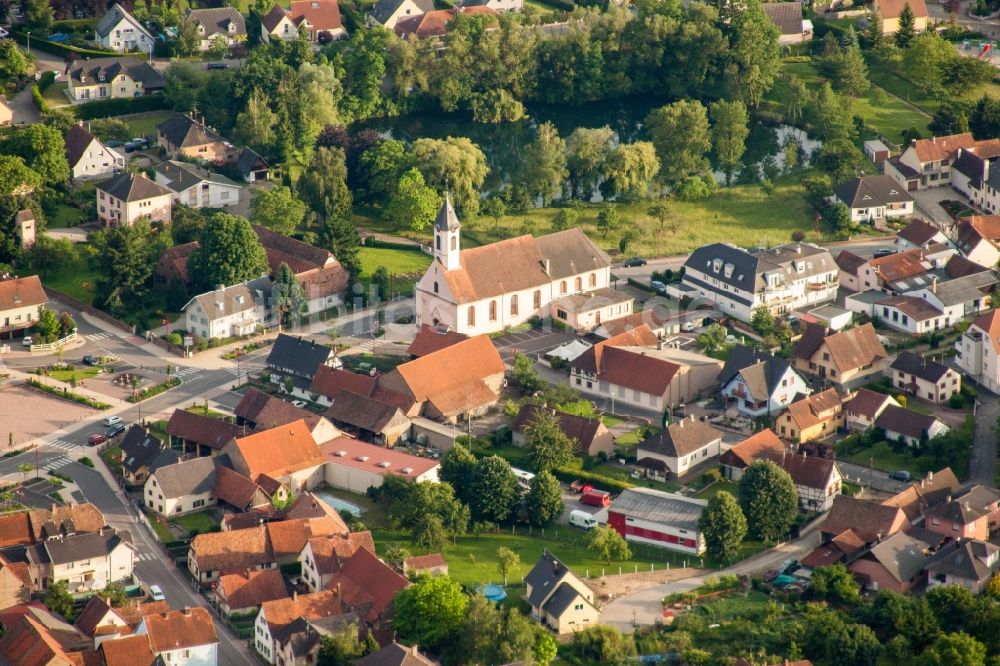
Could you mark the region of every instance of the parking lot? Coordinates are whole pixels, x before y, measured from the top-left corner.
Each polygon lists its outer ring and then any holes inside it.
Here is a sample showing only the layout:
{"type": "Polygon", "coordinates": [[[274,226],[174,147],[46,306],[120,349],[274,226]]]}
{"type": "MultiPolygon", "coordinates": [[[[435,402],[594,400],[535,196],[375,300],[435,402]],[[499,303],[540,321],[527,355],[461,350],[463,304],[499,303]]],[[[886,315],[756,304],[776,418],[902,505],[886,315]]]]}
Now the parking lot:
{"type": "Polygon", "coordinates": [[[531,355],[542,354],[546,353],[577,338],[574,333],[542,329],[532,330],[520,333],[511,333],[493,339],[494,344],[504,361],[509,363],[513,358],[515,351],[531,355]]]}

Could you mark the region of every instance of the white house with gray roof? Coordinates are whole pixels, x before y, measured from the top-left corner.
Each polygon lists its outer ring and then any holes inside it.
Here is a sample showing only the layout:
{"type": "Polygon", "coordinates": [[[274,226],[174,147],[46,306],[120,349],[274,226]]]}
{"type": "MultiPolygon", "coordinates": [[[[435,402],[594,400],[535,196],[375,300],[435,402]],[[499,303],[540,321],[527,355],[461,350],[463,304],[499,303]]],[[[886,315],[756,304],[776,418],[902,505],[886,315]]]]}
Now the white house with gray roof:
{"type": "Polygon", "coordinates": [[[223,175],[214,173],[194,164],[172,160],[167,160],[154,167],[155,181],[173,192],[173,202],[193,208],[223,208],[240,203],[241,186],[223,175]]]}
{"type": "Polygon", "coordinates": [[[914,211],[914,198],[894,179],[885,175],[873,175],[854,178],[839,185],[834,190],[834,200],[845,204],[850,211],[852,222],[874,224],[886,220],[912,216],[914,211]]]}
{"type": "Polygon", "coordinates": [[[133,225],[138,219],[145,218],[155,222],[170,223],[172,216],[172,191],[150,180],[143,174],[123,172],[97,185],[95,192],[98,219],[103,226],[133,225]]]}
{"type": "Polygon", "coordinates": [[[165,517],[171,517],[204,510],[207,507],[217,503],[213,493],[216,480],[215,459],[211,456],[194,458],[162,467],[151,473],[144,486],[144,500],[146,507],[165,517]]]}
{"type": "Polygon", "coordinates": [[[627,540],[649,544],[693,555],[699,555],[704,552],[706,546],[698,525],[699,518],[708,501],[646,488],[631,488],[622,492],[608,508],[608,524],[627,540]]]}
{"type": "Polygon", "coordinates": [[[131,582],[134,568],[135,552],[130,532],[107,527],[93,533],[59,535],[28,547],[24,552],[34,587],[39,590],[46,590],[55,582],[66,581],[71,593],[101,590],[111,582],[131,582]]]}
{"type": "Polygon", "coordinates": [[[103,47],[118,52],[139,51],[147,53],[151,50],[154,43],[154,39],[151,33],[131,14],[116,2],[101,18],[95,26],[95,41],[103,47]]]}
{"type": "Polygon", "coordinates": [[[392,31],[398,22],[403,19],[424,14],[434,10],[433,0],[378,0],[366,18],[369,27],[380,26],[392,31]]]}
{"type": "Polygon", "coordinates": [[[749,251],[728,243],[715,243],[697,248],[685,261],[683,282],[668,287],[668,293],[674,297],[712,303],[724,314],[749,323],[755,308],[766,306],[774,316],[780,316],[805,307],[833,301],[837,294],[839,269],[829,251],[810,243],[794,243],[767,249],[749,251]]]}
{"type": "Polygon", "coordinates": [[[221,338],[250,335],[270,321],[271,315],[270,309],[271,281],[266,275],[254,280],[204,293],[194,297],[182,308],[184,315],[184,327],[190,334],[206,339],[221,338]]]}
{"type": "Polygon", "coordinates": [[[229,47],[247,40],[247,33],[245,19],[242,14],[233,7],[215,7],[217,8],[188,9],[183,22],[194,22],[199,35],[199,51],[208,51],[219,41],[229,47]]]}
{"type": "Polygon", "coordinates": [[[558,634],[572,633],[598,623],[600,614],[594,604],[593,591],[548,550],[544,550],[538,562],[524,579],[526,587],[525,600],[529,603],[532,619],[547,626],[558,634]]]}
{"type": "Polygon", "coordinates": [[[695,466],[717,459],[721,453],[722,433],[707,423],[692,416],[670,424],[667,428],[651,436],[639,443],[636,453],[639,465],[655,471],[656,467],[647,461],[653,460],[662,462],[675,477],[682,476],[695,466]]]}
{"type": "Polygon", "coordinates": [[[732,349],[719,376],[720,394],[727,405],[735,404],[739,413],[753,418],[770,415],[776,416],[795,400],[797,395],[808,395],[812,390],[799,373],[794,370],[788,360],[759,351],[743,345],[736,345],[732,349]]]}

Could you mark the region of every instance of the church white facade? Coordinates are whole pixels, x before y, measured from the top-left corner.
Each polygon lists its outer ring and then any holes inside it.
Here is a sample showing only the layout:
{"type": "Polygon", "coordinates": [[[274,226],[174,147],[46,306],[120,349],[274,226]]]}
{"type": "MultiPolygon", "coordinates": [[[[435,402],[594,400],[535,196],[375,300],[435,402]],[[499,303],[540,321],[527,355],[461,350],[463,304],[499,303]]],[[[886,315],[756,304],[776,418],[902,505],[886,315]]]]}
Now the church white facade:
{"type": "Polygon", "coordinates": [[[461,225],[447,195],[434,225],[434,260],[417,285],[415,294],[417,323],[446,326],[470,336],[493,333],[525,322],[535,316],[543,318],[551,317],[561,298],[608,289],[610,282],[610,259],[580,229],[572,229],[535,238],[527,235],[468,250],[461,250],[461,225]]]}

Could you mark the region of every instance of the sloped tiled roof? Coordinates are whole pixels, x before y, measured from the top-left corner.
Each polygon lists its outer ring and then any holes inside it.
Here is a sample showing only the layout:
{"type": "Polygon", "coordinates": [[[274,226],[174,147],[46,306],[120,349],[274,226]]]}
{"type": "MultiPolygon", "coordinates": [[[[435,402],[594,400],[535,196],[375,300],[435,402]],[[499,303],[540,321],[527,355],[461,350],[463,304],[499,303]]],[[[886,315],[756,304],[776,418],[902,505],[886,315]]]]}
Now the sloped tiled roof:
{"type": "Polygon", "coordinates": [[[219,34],[227,36],[246,36],[247,32],[244,17],[233,7],[209,8],[188,10],[186,20],[197,22],[204,27],[203,39],[209,39],[215,35],[219,34]],[[230,23],[235,27],[234,33],[228,30],[230,23]]]}
{"type": "Polygon", "coordinates": [[[10,666],[70,666],[74,663],[70,655],[41,623],[27,615],[22,617],[12,626],[6,628],[6,632],[0,640],[0,662],[10,666]]]}
{"type": "Polygon", "coordinates": [[[760,455],[766,451],[774,451],[781,452],[785,450],[785,443],[769,428],[765,428],[740,442],[724,453],[720,459],[723,464],[744,468],[748,466],[760,455]]]}
{"type": "Polygon", "coordinates": [[[217,500],[225,502],[238,509],[244,510],[249,506],[260,486],[246,477],[223,465],[216,466],[215,484],[213,494],[217,500]]]}
{"type": "Polygon", "coordinates": [[[292,0],[288,14],[298,26],[305,20],[315,31],[327,31],[336,30],[342,27],[342,21],[338,4],[335,0],[292,0]]]}
{"type": "Polygon", "coordinates": [[[374,553],[365,548],[359,548],[341,567],[331,580],[328,588],[335,591],[340,583],[349,582],[363,589],[371,599],[371,606],[367,615],[368,622],[372,622],[381,616],[391,604],[397,593],[410,585],[409,581],[376,557],[374,553]]]}
{"type": "Polygon", "coordinates": [[[734,345],[719,375],[719,385],[722,389],[739,374],[755,400],[766,400],[780,387],[782,379],[790,367],[789,360],[743,345],[734,345]]]}
{"type": "Polygon", "coordinates": [[[846,495],[836,495],[832,506],[821,526],[822,532],[836,535],[850,529],[868,544],[874,542],[879,534],[883,538],[901,529],[906,529],[910,524],[901,508],[881,504],[875,501],[859,499],[846,495]]]}
{"type": "Polygon", "coordinates": [[[28,512],[19,512],[0,516],[0,548],[16,545],[29,545],[35,542],[35,538],[32,528],[30,518],[28,512]]]}
{"type": "Polygon", "coordinates": [[[311,380],[319,366],[326,364],[334,354],[333,350],[327,346],[301,337],[280,333],[272,346],[268,355],[266,363],[270,367],[286,370],[294,375],[311,380]]]}
{"type": "Polygon", "coordinates": [[[369,396],[373,393],[376,385],[376,379],[371,376],[352,372],[342,368],[333,368],[325,365],[318,367],[309,388],[309,392],[314,392],[329,398],[336,396],[342,389],[358,395],[369,396]]]}
{"type": "Polygon", "coordinates": [[[379,433],[391,423],[394,419],[405,418],[398,406],[379,401],[374,398],[361,395],[346,390],[342,390],[333,397],[333,403],[323,414],[336,423],[340,423],[374,433],[379,433]]]}
{"type": "Polygon", "coordinates": [[[136,473],[153,462],[161,451],[164,444],[154,435],[150,434],[146,429],[137,424],[132,424],[126,433],[121,443],[122,467],[132,473],[136,473]]]}
{"type": "MultiPolygon", "coordinates": [[[[398,9],[405,0],[377,0],[369,14],[379,23],[384,25],[398,9]]],[[[432,0],[413,0],[420,11],[424,13],[435,10],[432,0]]]]}
{"type": "Polygon", "coordinates": [[[830,459],[783,452],[763,451],[759,457],[770,460],[786,471],[792,478],[796,485],[814,489],[826,490],[836,467],[836,462],[830,459]]]}
{"type": "Polygon", "coordinates": [[[660,340],[645,323],[635,328],[594,344],[586,350],[570,363],[571,367],[579,369],[590,374],[596,374],[604,370],[604,361],[603,357],[606,350],[615,347],[625,346],[634,347],[654,347],[660,340]]]}
{"type": "Polygon", "coordinates": [[[411,647],[392,642],[374,653],[360,658],[354,661],[355,666],[435,666],[436,662],[432,661],[420,653],[416,646],[411,647]]]}
{"type": "MultiPolygon", "coordinates": [[[[970,132],[952,135],[913,140],[911,144],[920,162],[929,162],[949,159],[957,152],[959,148],[968,149],[974,146],[976,141],[970,132]]],[[[889,19],[898,18],[904,6],[909,4],[914,13],[915,17],[928,16],[927,10],[923,0],[876,0],[882,19],[889,19]]]]}
{"type": "Polygon", "coordinates": [[[928,473],[926,477],[912,483],[894,496],[883,501],[884,505],[902,509],[910,521],[916,521],[928,508],[946,500],[950,496],[957,494],[960,484],[953,471],[947,467],[935,473],[928,473]]]}
{"type": "Polygon", "coordinates": [[[823,325],[810,324],[802,337],[792,351],[792,357],[809,360],[825,341],[833,362],[841,372],[858,368],[886,357],[886,352],[870,322],[863,325],[826,336],[823,325]]]}
{"type": "Polygon", "coordinates": [[[841,400],[840,396],[836,389],[830,388],[821,392],[805,397],[790,404],[786,409],[786,413],[791,416],[796,425],[800,430],[818,425],[836,416],[841,400]]]}
{"type": "Polygon", "coordinates": [[[144,620],[152,651],[157,654],[175,650],[209,645],[219,643],[212,617],[206,608],[195,607],[187,609],[171,611],[166,613],[146,616],[144,620]]]}
{"type": "Polygon", "coordinates": [[[60,531],[72,525],[72,531],[78,533],[91,533],[100,531],[107,523],[103,515],[97,507],[91,503],[75,504],[61,505],[52,504],[51,509],[34,509],[28,512],[36,540],[44,538],[44,527],[48,522],[60,531]]]}
{"type": "Polygon", "coordinates": [[[177,149],[200,146],[215,143],[225,143],[225,139],[220,135],[201,123],[182,113],[175,113],[157,126],[157,130],[161,133],[170,145],[177,149]]]}
{"type": "Polygon", "coordinates": [[[244,609],[260,605],[267,602],[290,597],[290,589],[279,569],[264,569],[223,575],[219,578],[218,585],[219,595],[231,609],[244,609]]]}
{"type": "Polygon", "coordinates": [[[12,309],[46,304],[48,300],[38,276],[33,275],[19,278],[0,279],[0,312],[12,309]]]}
{"type": "Polygon", "coordinates": [[[835,190],[836,196],[850,208],[866,208],[898,203],[912,202],[913,198],[904,187],[891,177],[886,175],[874,175],[857,177],[839,185],[835,190]]]}
{"type": "Polygon", "coordinates": [[[298,273],[296,277],[304,292],[307,300],[314,300],[343,293],[346,289],[351,275],[343,266],[336,264],[321,268],[317,268],[298,273]]]}
{"type": "Polygon", "coordinates": [[[282,5],[276,3],[261,19],[262,25],[270,32],[274,30],[283,18],[287,16],[286,11],[280,6],[282,5]]]}
{"type": "Polygon", "coordinates": [[[308,410],[297,407],[278,397],[262,392],[255,388],[249,388],[234,410],[235,416],[254,422],[256,430],[264,430],[287,424],[302,419],[311,430],[322,420],[322,416],[308,410]]]}
{"type": "Polygon", "coordinates": [[[407,350],[412,357],[421,357],[467,339],[467,335],[447,328],[437,327],[422,323],[417,333],[407,350]]]}
{"type": "Polygon", "coordinates": [[[417,571],[434,568],[447,567],[447,562],[443,556],[439,553],[426,554],[428,555],[415,556],[407,558],[403,561],[404,569],[408,571],[417,571]]]}
{"type": "Polygon", "coordinates": [[[615,386],[621,386],[648,394],[660,396],[665,394],[674,378],[682,371],[682,365],[656,356],[650,349],[639,347],[611,346],[604,349],[602,356],[602,366],[596,377],[600,380],[615,386]]]}
{"type": "Polygon", "coordinates": [[[249,528],[197,535],[191,543],[191,550],[196,559],[199,571],[243,571],[260,565],[274,562],[274,557],[269,544],[265,527],[259,526],[249,528]]]}
{"type": "Polygon", "coordinates": [[[144,635],[133,635],[111,640],[102,641],[98,649],[104,660],[104,666],[152,666],[156,661],[156,657],[152,652],[148,637],[144,635]]]}
{"type": "Polygon", "coordinates": [[[447,26],[459,13],[471,15],[485,15],[496,16],[497,12],[491,8],[482,6],[472,6],[468,7],[434,10],[414,16],[406,17],[398,21],[394,27],[395,34],[402,38],[413,36],[419,39],[442,36],[447,33],[447,26]]]}
{"type": "Polygon", "coordinates": [[[272,273],[276,274],[281,263],[286,263],[296,274],[323,267],[336,262],[329,251],[276,232],[259,225],[253,225],[253,229],[265,250],[272,273]]]}
{"type": "Polygon", "coordinates": [[[97,189],[106,193],[113,198],[128,202],[142,201],[154,197],[172,195],[171,191],[149,179],[143,174],[138,174],[123,172],[97,185],[97,189]]]}
{"type": "Polygon", "coordinates": [[[866,388],[861,388],[854,396],[844,403],[844,411],[850,414],[858,414],[863,416],[870,420],[874,419],[886,404],[893,404],[895,401],[888,395],[876,392],[866,388]]]}
{"type": "Polygon", "coordinates": [[[358,549],[366,549],[374,554],[376,548],[370,531],[358,532],[348,532],[344,533],[313,537],[309,539],[308,543],[312,551],[317,570],[321,574],[334,573],[339,570],[342,564],[352,557],[358,549]]]}
{"type": "Polygon", "coordinates": [[[104,13],[95,26],[95,32],[102,37],[107,37],[112,29],[113,29],[125,18],[129,19],[132,23],[148,33],[139,21],[137,20],[117,2],[116,2],[104,13]]]}
{"type": "Polygon", "coordinates": [[[311,594],[301,594],[262,603],[262,612],[270,630],[273,636],[284,637],[289,627],[297,620],[312,621],[345,613],[341,600],[333,590],[322,590],[311,594]]]}
{"type": "MultiPolygon", "coordinates": [[[[602,422],[598,419],[571,414],[552,409],[547,410],[557,418],[560,430],[570,439],[574,441],[577,451],[584,454],[588,452],[594,439],[601,430],[602,422]]],[[[535,422],[539,411],[546,408],[526,402],[520,409],[512,424],[514,431],[524,431],[535,422]]]]}
{"type": "Polygon", "coordinates": [[[699,420],[693,416],[670,424],[667,428],[642,441],[637,445],[637,450],[648,451],[671,457],[684,457],[701,449],[712,442],[722,438],[722,432],[717,430],[706,422],[699,420]]]}
{"type": "Polygon", "coordinates": [[[937,420],[933,415],[920,413],[900,406],[889,405],[876,420],[874,425],[878,428],[918,439],[925,435],[937,420]]]}
{"type": "Polygon", "coordinates": [[[907,533],[898,532],[876,545],[863,557],[867,559],[873,559],[883,566],[889,574],[899,582],[906,582],[918,575],[928,560],[928,548],[929,544],[907,533]]]}
{"type": "Polygon", "coordinates": [[[215,487],[215,460],[211,457],[198,457],[162,467],[153,473],[160,490],[166,498],[181,498],[187,496],[208,493],[215,487]]]}
{"type": "Polygon", "coordinates": [[[835,262],[840,270],[852,274],[856,275],[860,267],[868,263],[868,260],[853,253],[847,250],[843,250],[835,257],[835,262]]]}
{"type": "Polygon", "coordinates": [[[243,427],[222,419],[202,415],[182,409],[176,409],[168,421],[166,428],[168,435],[182,438],[189,442],[197,443],[219,451],[230,441],[247,433],[247,428],[243,427]]]}
{"type": "Polygon", "coordinates": [[[993,345],[996,352],[1000,354],[1000,311],[996,310],[992,310],[974,320],[971,326],[985,333],[993,345]]]}
{"type": "Polygon", "coordinates": [[[78,123],[72,125],[65,135],[64,140],[67,160],[71,168],[75,166],[83,156],[87,148],[97,138],[81,125],[78,123]]]}
{"type": "Polygon", "coordinates": [[[919,218],[915,218],[903,229],[897,233],[897,237],[901,238],[914,245],[921,247],[928,243],[936,236],[941,233],[940,229],[932,224],[919,218]]]}
{"type": "Polygon", "coordinates": [[[294,422],[243,437],[236,438],[235,445],[248,468],[248,476],[256,482],[261,474],[277,479],[293,472],[324,464],[324,458],[304,421],[299,420],[294,422]]]}
{"type": "Polygon", "coordinates": [[[155,69],[146,62],[142,62],[132,55],[121,57],[95,58],[83,60],[77,60],[75,64],[71,65],[69,76],[76,85],[92,86],[101,81],[112,81],[114,77],[124,72],[134,80],[141,82],[145,91],[162,90],[166,84],[164,77],[155,69]]]}
{"type": "Polygon", "coordinates": [[[769,2],[767,3],[762,3],[761,7],[774,24],[778,27],[781,35],[801,35],[803,32],[802,2],[769,2]]]}
{"type": "Polygon", "coordinates": [[[902,351],[890,366],[892,370],[915,376],[920,379],[933,383],[940,381],[949,371],[949,367],[935,361],[908,351],[902,351]]]}
{"type": "Polygon", "coordinates": [[[925,300],[915,296],[893,296],[876,301],[875,305],[887,306],[895,308],[907,315],[916,321],[925,321],[943,316],[943,312],[925,300]]]}

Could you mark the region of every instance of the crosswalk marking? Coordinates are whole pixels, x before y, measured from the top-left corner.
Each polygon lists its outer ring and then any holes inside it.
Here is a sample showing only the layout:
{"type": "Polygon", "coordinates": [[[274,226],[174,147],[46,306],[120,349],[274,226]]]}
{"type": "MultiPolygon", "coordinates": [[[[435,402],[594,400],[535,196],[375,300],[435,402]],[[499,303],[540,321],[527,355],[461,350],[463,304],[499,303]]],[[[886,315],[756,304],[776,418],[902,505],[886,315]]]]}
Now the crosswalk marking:
{"type": "Polygon", "coordinates": [[[174,376],[182,377],[200,372],[200,369],[195,367],[185,367],[174,371],[174,376]]]}
{"type": "Polygon", "coordinates": [[[63,439],[57,439],[52,441],[47,444],[50,447],[67,451],[71,451],[77,449],[78,445],[63,439]]]}
{"type": "Polygon", "coordinates": [[[105,332],[98,332],[100,333],[88,334],[84,336],[87,340],[96,341],[112,337],[112,334],[105,332]]]}
{"type": "Polygon", "coordinates": [[[64,456],[60,456],[51,460],[42,466],[41,469],[48,471],[53,471],[70,464],[74,461],[64,456]]]}
{"type": "Polygon", "coordinates": [[[156,560],[157,556],[151,553],[136,553],[135,558],[140,561],[149,561],[156,560]]]}

